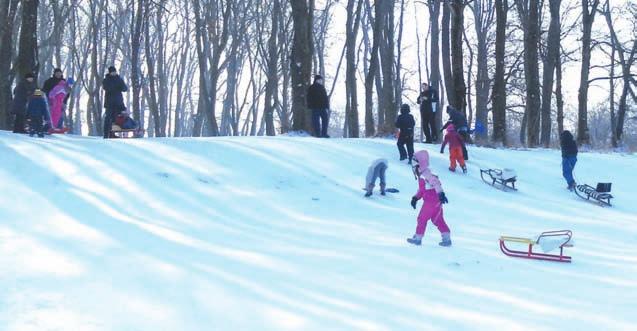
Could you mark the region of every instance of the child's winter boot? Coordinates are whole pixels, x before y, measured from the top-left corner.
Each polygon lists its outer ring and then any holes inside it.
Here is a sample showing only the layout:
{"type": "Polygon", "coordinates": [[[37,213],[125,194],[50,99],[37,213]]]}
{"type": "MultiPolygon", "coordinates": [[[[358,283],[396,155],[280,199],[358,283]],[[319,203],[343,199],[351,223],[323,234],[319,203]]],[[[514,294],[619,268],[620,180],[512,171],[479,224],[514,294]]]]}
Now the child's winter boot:
{"type": "Polygon", "coordinates": [[[575,182],[573,182],[569,184],[567,188],[570,191],[574,191],[576,183],[575,185],[575,182]]]}
{"type": "Polygon", "coordinates": [[[370,197],[372,194],[374,186],[372,185],[368,185],[370,186],[367,186],[366,190],[365,197],[370,197]]]}
{"type": "Polygon", "coordinates": [[[455,168],[449,167],[449,171],[454,172],[455,172],[455,168]]]}
{"type": "Polygon", "coordinates": [[[442,236],[442,241],[438,244],[441,246],[448,247],[452,245],[452,243],[450,239],[450,233],[448,232],[446,232],[441,234],[442,236]]]}
{"type": "Polygon", "coordinates": [[[464,174],[468,173],[467,172],[467,170],[466,166],[463,166],[462,169],[464,174]]]}
{"type": "Polygon", "coordinates": [[[422,241],[422,236],[420,235],[414,234],[412,238],[407,238],[407,242],[414,245],[420,246],[422,241]]]}
{"type": "Polygon", "coordinates": [[[384,196],[386,195],[385,190],[386,187],[385,184],[381,184],[380,187],[380,193],[383,197],[384,196]]]}

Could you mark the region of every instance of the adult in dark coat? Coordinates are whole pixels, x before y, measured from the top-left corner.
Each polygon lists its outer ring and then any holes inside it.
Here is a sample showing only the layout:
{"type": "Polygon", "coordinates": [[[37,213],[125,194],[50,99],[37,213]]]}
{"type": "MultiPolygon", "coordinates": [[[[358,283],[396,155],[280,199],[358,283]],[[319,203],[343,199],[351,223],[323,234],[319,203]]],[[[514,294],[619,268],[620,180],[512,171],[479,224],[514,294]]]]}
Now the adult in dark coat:
{"type": "MultiPolygon", "coordinates": [[[[65,79],[62,71],[59,67],[54,70],[53,76],[46,80],[43,85],[42,90],[45,94],[48,99],[49,94],[54,87],[61,81],[65,79]]],[[[66,98],[65,101],[66,103],[66,98]]]]}
{"type": "Polygon", "coordinates": [[[127,91],[128,87],[118,74],[115,67],[111,66],[108,70],[108,73],[102,83],[102,87],[105,91],[104,102],[105,113],[104,118],[104,138],[111,138],[111,130],[112,124],[117,115],[126,109],[124,102],[123,94],[122,93],[127,91]]]}
{"type": "Polygon", "coordinates": [[[11,111],[15,116],[13,131],[15,133],[27,133],[25,129],[26,114],[27,106],[29,99],[33,94],[36,88],[33,73],[27,73],[22,81],[18,83],[14,90],[14,96],[11,111]]]}
{"type": "Polygon", "coordinates": [[[576,184],[573,175],[573,171],[577,162],[578,147],[571,132],[566,130],[561,133],[560,138],[562,157],[562,165],[563,175],[568,185],[568,190],[573,190],[576,184]]]}
{"type": "Polygon", "coordinates": [[[416,102],[420,105],[421,122],[421,126],[426,138],[426,143],[431,143],[438,140],[435,118],[435,113],[436,113],[439,100],[438,92],[434,89],[430,87],[427,83],[423,83],[422,86],[421,92],[416,102]]]}
{"type": "Polygon", "coordinates": [[[397,144],[400,156],[400,160],[409,159],[409,164],[411,164],[413,159],[414,151],[414,131],[415,121],[413,117],[410,113],[410,108],[408,104],[403,104],[400,110],[401,114],[397,118],[395,125],[398,130],[398,139],[397,144]],[[407,152],[405,149],[405,144],[407,148],[407,152]]]}
{"type": "Polygon", "coordinates": [[[328,112],[330,107],[328,95],[324,86],[324,81],[322,75],[315,75],[313,84],[309,86],[306,98],[307,106],[312,112],[312,122],[315,135],[317,137],[329,138],[327,133],[329,120],[329,116],[328,112]]]}
{"type": "Polygon", "coordinates": [[[455,109],[448,105],[446,111],[449,115],[449,119],[442,129],[441,132],[447,128],[451,124],[453,124],[456,130],[461,136],[463,139],[462,150],[463,148],[463,156],[465,160],[468,160],[468,152],[466,147],[466,143],[469,139],[469,132],[468,123],[465,114],[459,110],[455,109]]]}

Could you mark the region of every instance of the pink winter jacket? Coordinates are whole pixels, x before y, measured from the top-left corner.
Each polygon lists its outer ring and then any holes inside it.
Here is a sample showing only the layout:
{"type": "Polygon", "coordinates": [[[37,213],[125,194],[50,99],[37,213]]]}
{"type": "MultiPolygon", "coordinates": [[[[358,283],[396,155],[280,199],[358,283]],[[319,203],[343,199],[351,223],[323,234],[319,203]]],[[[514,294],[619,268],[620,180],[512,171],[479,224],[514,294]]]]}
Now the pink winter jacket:
{"type": "Polygon", "coordinates": [[[427,184],[432,188],[438,193],[443,192],[442,186],[437,176],[432,174],[429,168],[429,156],[427,150],[421,150],[414,154],[414,158],[418,161],[419,173],[420,176],[419,181],[419,187],[418,192],[414,195],[419,199],[423,197],[427,188],[427,184]]]}
{"type": "Polygon", "coordinates": [[[441,152],[443,152],[446,145],[449,144],[450,148],[451,149],[463,146],[462,138],[455,129],[455,128],[452,123],[452,125],[447,126],[447,132],[444,138],[441,148],[441,152]]]}

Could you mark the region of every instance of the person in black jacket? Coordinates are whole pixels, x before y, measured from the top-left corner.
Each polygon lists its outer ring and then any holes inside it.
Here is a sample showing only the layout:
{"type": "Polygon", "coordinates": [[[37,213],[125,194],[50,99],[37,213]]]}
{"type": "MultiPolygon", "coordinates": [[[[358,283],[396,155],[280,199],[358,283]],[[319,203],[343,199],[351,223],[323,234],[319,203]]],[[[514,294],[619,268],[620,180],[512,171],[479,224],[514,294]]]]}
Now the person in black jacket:
{"type": "Polygon", "coordinates": [[[54,71],[53,76],[46,80],[43,85],[42,90],[47,98],[49,94],[54,87],[59,84],[60,81],[64,80],[63,71],[59,68],[55,68],[54,71]]]}
{"type": "Polygon", "coordinates": [[[18,83],[14,90],[14,97],[11,110],[15,117],[13,131],[15,133],[26,133],[25,127],[27,104],[30,98],[35,90],[36,86],[34,79],[34,75],[31,73],[27,73],[22,81],[18,83]]]}
{"type": "Polygon", "coordinates": [[[562,164],[563,176],[567,182],[568,186],[567,188],[572,191],[575,187],[576,184],[573,175],[573,171],[577,162],[577,158],[578,150],[577,145],[571,132],[566,130],[561,133],[560,137],[562,157],[562,164]]]}
{"type": "Polygon", "coordinates": [[[439,101],[438,92],[434,89],[430,87],[427,83],[423,83],[421,92],[416,102],[420,104],[421,126],[426,138],[425,143],[431,143],[438,140],[435,118],[435,114],[437,110],[437,105],[439,101]]]}
{"type": "Polygon", "coordinates": [[[327,133],[329,118],[328,111],[330,107],[327,93],[324,85],[324,81],[322,75],[315,75],[313,84],[309,86],[307,93],[307,106],[312,112],[312,120],[315,136],[318,137],[329,138],[327,133]]]}
{"type": "Polygon", "coordinates": [[[456,109],[451,106],[447,106],[446,112],[448,113],[449,119],[442,129],[441,132],[445,130],[449,125],[453,124],[457,133],[462,137],[462,147],[464,160],[468,160],[468,152],[466,147],[466,143],[469,139],[469,132],[468,123],[465,114],[459,110],[456,109]]]}
{"type": "Polygon", "coordinates": [[[105,91],[104,102],[105,113],[104,118],[104,138],[112,138],[111,133],[112,124],[117,115],[126,109],[124,102],[123,94],[122,93],[127,91],[128,87],[118,74],[115,67],[112,66],[108,68],[108,73],[102,83],[102,87],[105,91]]]}
{"type": "Polygon", "coordinates": [[[395,125],[398,130],[398,139],[397,144],[400,155],[400,160],[409,159],[408,163],[411,164],[413,159],[414,151],[414,131],[415,121],[413,117],[410,113],[410,108],[408,104],[403,104],[400,110],[401,114],[397,118],[395,125]],[[405,144],[407,147],[407,151],[405,151],[405,144]]]}

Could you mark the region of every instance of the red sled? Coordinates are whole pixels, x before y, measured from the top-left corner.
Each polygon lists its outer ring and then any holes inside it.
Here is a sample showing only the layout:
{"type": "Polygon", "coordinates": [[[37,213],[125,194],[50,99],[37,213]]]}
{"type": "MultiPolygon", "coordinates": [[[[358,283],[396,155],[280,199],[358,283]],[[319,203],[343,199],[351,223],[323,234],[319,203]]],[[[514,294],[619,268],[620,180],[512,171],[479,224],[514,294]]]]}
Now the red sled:
{"type": "Polygon", "coordinates": [[[49,128],[48,130],[48,134],[64,134],[70,131],[70,128],[66,128],[67,127],[63,128],[49,128]]]}
{"type": "Polygon", "coordinates": [[[573,247],[572,240],[572,232],[569,230],[561,230],[559,231],[552,231],[544,232],[535,240],[526,238],[503,236],[500,237],[500,248],[503,253],[508,256],[521,258],[570,263],[572,257],[564,255],[564,247],[573,247]],[[559,255],[534,252],[532,247],[539,245],[542,240],[553,239],[562,237],[564,242],[557,247],[560,249],[559,255]],[[529,248],[525,251],[512,250],[506,246],[506,242],[511,242],[527,244],[529,248]]]}

